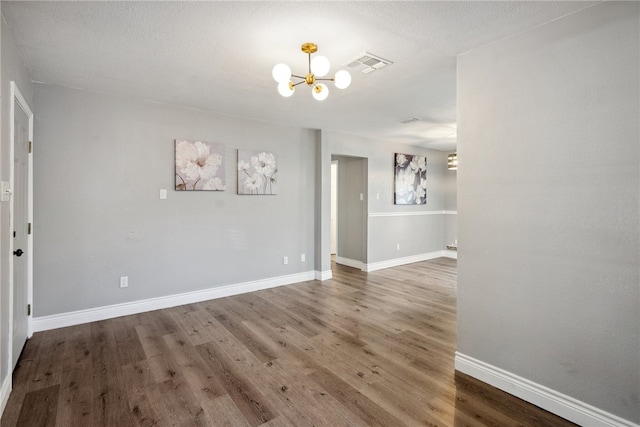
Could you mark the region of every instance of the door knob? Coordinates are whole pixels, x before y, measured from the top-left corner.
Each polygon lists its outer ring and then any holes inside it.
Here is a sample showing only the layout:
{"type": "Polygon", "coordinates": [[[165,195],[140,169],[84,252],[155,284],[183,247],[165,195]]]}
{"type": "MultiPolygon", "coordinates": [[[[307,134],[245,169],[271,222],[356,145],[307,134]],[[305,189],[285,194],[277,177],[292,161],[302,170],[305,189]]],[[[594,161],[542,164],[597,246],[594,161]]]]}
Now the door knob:
{"type": "Polygon", "coordinates": [[[19,257],[24,253],[21,249],[18,249],[14,251],[13,254],[19,257]]]}

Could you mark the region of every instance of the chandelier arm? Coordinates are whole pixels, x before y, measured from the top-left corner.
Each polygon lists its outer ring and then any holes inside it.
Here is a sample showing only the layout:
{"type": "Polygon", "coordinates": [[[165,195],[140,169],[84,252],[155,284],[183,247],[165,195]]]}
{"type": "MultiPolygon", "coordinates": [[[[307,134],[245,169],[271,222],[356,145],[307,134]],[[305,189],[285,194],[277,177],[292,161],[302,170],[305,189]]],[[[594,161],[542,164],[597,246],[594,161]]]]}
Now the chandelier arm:
{"type": "Polygon", "coordinates": [[[306,82],[304,80],[297,83],[291,85],[294,86],[294,87],[304,83],[306,82]]]}
{"type": "Polygon", "coordinates": [[[305,77],[303,76],[302,76],[292,74],[291,76],[294,77],[301,79],[303,79],[304,81],[305,77]]]}
{"type": "Polygon", "coordinates": [[[317,78],[314,80],[319,81],[335,81],[335,78],[317,78]]]}

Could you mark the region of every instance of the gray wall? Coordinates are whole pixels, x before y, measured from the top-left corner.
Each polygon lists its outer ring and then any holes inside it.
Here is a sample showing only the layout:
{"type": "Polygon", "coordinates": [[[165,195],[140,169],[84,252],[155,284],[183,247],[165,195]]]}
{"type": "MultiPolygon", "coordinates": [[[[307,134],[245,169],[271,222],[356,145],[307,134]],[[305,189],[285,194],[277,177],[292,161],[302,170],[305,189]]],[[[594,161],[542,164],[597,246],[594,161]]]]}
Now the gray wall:
{"type": "MultiPolygon", "coordinates": [[[[18,53],[14,41],[5,22],[1,22],[1,53],[0,57],[1,65],[1,130],[2,140],[0,148],[0,180],[10,182],[9,167],[13,161],[8,154],[12,144],[9,133],[10,107],[13,101],[10,95],[10,82],[14,81],[35,115],[31,78],[18,53]]],[[[8,346],[12,346],[9,340],[9,283],[10,279],[9,266],[14,258],[8,247],[13,236],[9,221],[10,217],[9,202],[1,202],[0,207],[0,276],[1,280],[0,301],[0,383],[4,381],[10,373],[7,368],[8,364],[8,346]]]]}
{"type": "Polygon", "coordinates": [[[607,2],[458,57],[458,152],[461,164],[458,174],[459,233],[458,288],[458,351],[631,421],[640,423],[640,264],[639,170],[640,162],[639,51],[639,4],[635,2],[607,2]]]}
{"type": "Polygon", "coordinates": [[[194,110],[44,85],[35,85],[35,136],[38,142],[34,156],[34,308],[36,317],[204,289],[314,270],[314,225],[315,171],[314,158],[317,136],[315,131],[284,127],[194,110]],[[226,192],[174,192],[174,142],[175,138],[226,143],[226,192]],[[240,196],[236,194],[236,152],[238,148],[276,152],[279,169],[278,196],[240,196]],[[129,276],[129,288],[119,289],[119,276],[129,276]],[[168,200],[159,200],[159,189],[168,189],[168,200]],[[300,262],[300,253],[306,253],[307,263],[300,262]],[[289,256],[289,265],[282,265],[284,255],[289,256]]]}
{"type": "Polygon", "coordinates": [[[332,160],[338,160],[337,193],[338,205],[337,214],[337,256],[362,262],[366,262],[366,226],[367,220],[366,216],[367,170],[367,159],[341,156],[333,156],[332,160]],[[360,201],[360,194],[364,196],[360,201]]]}
{"type": "MultiPolygon", "coordinates": [[[[373,263],[439,251],[445,249],[444,234],[444,217],[442,213],[421,215],[421,213],[445,210],[445,193],[446,153],[387,141],[375,140],[334,132],[323,132],[328,142],[326,149],[333,155],[352,156],[367,158],[368,187],[365,196],[369,218],[366,254],[366,263],[373,263]],[[427,205],[402,206],[393,204],[394,173],[394,153],[407,153],[427,156],[427,205]],[[395,249],[399,242],[400,250],[395,249]]],[[[321,167],[330,169],[330,162],[325,161],[321,167]]],[[[325,214],[329,215],[328,209],[325,214]]]]}
{"type": "Polygon", "coordinates": [[[455,242],[457,238],[457,215],[451,212],[457,212],[457,171],[447,169],[445,173],[444,183],[445,187],[445,202],[444,209],[449,212],[445,215],[444,234],[444,238],[445,244],[451,244],[455,242]]]}
{"type": "Polygon", "coordinates": [[[316,179],[315,186],[316,191],[315,200],[316,209],[314,215],[315,225],[314,230],[315,246],[314,244],[315,254],[316,278],[320,279],[322,275],[328,275],[330,278],[331,270],[331,242],[330,238],[331,220],[331,155],[328,149],[328,142],[326,133],[316,129],[315,134],[316,143],[315,158],[316,179]]]}

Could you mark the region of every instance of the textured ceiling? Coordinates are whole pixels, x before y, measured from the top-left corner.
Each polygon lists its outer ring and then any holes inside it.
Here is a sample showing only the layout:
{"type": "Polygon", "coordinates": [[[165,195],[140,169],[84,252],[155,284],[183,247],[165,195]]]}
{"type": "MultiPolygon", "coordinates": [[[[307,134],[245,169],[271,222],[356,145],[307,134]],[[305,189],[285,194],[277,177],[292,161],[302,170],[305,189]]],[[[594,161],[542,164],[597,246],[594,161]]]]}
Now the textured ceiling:
{"type": "Polygon", "coordinates": [[[115,2],[59,2],[1,1],[2,12],[34,81],[180,105],[300,127],[326,129],[443,150],[455,149],[456,113],[456,55],[558,18],[596,3],[576,1],[508,2],[367,2],[115,2]],[[341,91],[329,84],[330,98],[321,102],[314,100],[307,86],[299,86],[291,98],[280,97],[270,71],[277,62],[288,63],[295,74],[306,74],[307,58],[299,49],[303,42],[313,42],[319,45],[319,53],[331,61],[331,75],[363,52],[368,52],[392,61],[392,65],[369,74],[352,72],[353,81],[349,88],[341,91]],[[414,117],[419,119],[407,124],[400,121],[414,117]]]}

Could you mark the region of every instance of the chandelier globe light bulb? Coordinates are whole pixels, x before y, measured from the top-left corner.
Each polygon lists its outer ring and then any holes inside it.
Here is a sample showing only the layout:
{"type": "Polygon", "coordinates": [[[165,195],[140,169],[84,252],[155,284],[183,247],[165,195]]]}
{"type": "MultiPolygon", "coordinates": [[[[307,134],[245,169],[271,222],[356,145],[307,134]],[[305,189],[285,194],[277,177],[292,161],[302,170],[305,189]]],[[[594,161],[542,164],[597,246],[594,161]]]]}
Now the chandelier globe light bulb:
{"type": "Polygon", "coordinates": [[[329,71],[330,67],[330,62],[326,57],[322,56],[315,56],[311,61],[310,67],[313,74],[318,77],[322,77],[326,75],[329,71]]]}
{"type": "Polygon", "coordinates": [[[329,92],[328,88],[325,84],[319,83],[312,88],[312,94],[315,99],[319,101],[325,100],[328,96],[329,92]]]}
{"type": "Polygon", "coordinates": [[[349,72],[345,70],[341,70],[337,72],[336,72],[335,76],[334,81],[335,86],[339,89],[344,89],[348,87],[351,83],[351,76],[349,72]]]}
{"type": "Polygon", "coordinates": [[[278,84],[278,92],[284,97],[289,97],[294,94],[295,89],[291,84],[291,82],[287,81],[283,81],[278,84]]]}
{"type": "Polygon", "coordinates": [[[272,71],[272,75],[275,81],[279,83],[288,82],[290,79],[292,74],[289,66],[283,63],[275,65],[272,71]]]}

